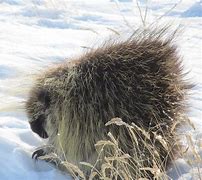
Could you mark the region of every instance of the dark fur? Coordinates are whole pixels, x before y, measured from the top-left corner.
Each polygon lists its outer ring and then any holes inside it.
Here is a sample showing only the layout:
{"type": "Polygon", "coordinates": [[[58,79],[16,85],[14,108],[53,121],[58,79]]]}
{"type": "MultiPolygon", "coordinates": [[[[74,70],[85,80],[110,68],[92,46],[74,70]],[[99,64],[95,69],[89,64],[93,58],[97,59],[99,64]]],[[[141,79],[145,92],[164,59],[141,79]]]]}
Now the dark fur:
{"type": "MultiPolygon", "coordinates": [[[[180,58],[172,41],[172,37],[165,38],[164,33],[165,29],[158,31],[146,32],[141,32],[125,41],[107,45],[103,47],[91,51],[85,54],[71,63],[64,63],[52,69],[39,76],[31,92],[26,106],[32,130],[44,138],[49,137],[49,143],[54,146],[58,155],[63,158],[60,145],[61,144],[67,160],[77,164],[81,161],[89,161],[93,164],[96,158],[96,154],[94,145],[98,140],[107,139],[107,132],[111,131],[114,136],[119,139],[120,145],[124,152],[132,154],[132,144],[128,134],[124,128],[115,126],[107,127],[105,125],[111,118],[118,117],[129,124],[133,123],[147,131],[151,136],[152,142],[147,142],[155,146],[160,156],[161,163],[166,168],[171,160],[178,144],[176,140],[175,133],[171,131],[174,124],[184,117],[184,112],[186,108],[185,101],[186,95],[189,87],[183,79],[182,68],[180,58]],[[165,138],[169,149],[165,149],[162,144],[156,141],[152,132],[165,138]],[[60,136],[56,136],[59,132],[60,136]]],[[[152,167],[151,152],[147,152],[140,142],[140,152],[146,156],[145,166],[152,167]]]]}

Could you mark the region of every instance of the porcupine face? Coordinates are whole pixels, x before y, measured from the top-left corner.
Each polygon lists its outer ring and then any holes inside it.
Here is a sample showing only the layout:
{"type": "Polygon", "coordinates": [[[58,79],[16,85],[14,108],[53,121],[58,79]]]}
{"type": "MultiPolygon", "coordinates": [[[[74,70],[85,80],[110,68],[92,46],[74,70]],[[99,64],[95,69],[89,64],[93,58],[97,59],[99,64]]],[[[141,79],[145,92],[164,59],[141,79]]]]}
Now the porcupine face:
{"type": "Polygon", "coordinates": [[[45,129],[46,122],[47,116],[47,111],[50,105],[50,97],[48,91],[42,88],[37,88],[33,90],[32,90],[29,97],[28,101],[26,103],[26,109],[29,119],[30,126],[33,132],[37,133],[40,137],[44,138],[48,138],[48,135],[45,129]]]}

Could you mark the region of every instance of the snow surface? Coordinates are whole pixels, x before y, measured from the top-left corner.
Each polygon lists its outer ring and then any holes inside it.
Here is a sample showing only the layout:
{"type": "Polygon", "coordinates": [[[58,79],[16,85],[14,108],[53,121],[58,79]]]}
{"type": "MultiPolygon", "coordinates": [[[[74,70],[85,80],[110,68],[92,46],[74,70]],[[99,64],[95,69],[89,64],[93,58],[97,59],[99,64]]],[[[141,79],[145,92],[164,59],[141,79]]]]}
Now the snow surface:
{"type": "MultiPolygon", "coordinates": [[[[23,107],[23,103],[26,99],[26,94],[25,87],[29,87],[31,83],[30,78],[33,74],[38,72],[45,67],[81,53],[87,48],[96,46],[111,35],[115,36],[114,30],[125,32],[131,32],[131,28],[135,28],[142,24],[136,2],[131,0],[68,0],[0,0],[0,108],[0,180],[48,180],[55,179],[60,180],[67,179],[71,179],[69,176],[57,170],[49,164],[44,162],[34,162],[31,158],[31,154],[35,148],[46,143],[30,130],[24,110],[19,105],[23,107]]],[[[148,6],[147,23],[159,21],[172,23],[183,27],[184,32],[178,41],[180,48],[180,52],[184,59],[185,70],[190,71],[188,78],[196,85],[191,92],[189,117],[195,125],[196,131],[191,128],[182,130],[187,134],[192,136],[194,146],[200,158],[202,158],[202,61],[202,0],[148,0],[148,6]],[[164,18],[160,18],[163,14],[164,18]]],[[[187,155],[183,158],[177,159],[175,165],[168,171],[168,175],[173,179],[197,179],[201,178],[196,174],[202,174],[202,161],[190,163],[189,160],[194,159],[193,150],[188,150],[187,155]]],[[[140,0],[139,3],[143,11],[146,7],[146,0],[140,0]]]]}

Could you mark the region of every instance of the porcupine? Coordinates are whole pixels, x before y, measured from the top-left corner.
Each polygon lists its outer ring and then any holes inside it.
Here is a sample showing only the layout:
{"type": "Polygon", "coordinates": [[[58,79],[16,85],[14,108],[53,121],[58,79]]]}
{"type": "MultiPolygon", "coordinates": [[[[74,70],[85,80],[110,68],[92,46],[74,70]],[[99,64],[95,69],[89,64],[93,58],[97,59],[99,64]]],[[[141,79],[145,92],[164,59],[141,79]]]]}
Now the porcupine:
{"type": "MultiPolygon", "coordinates": [[[[91,50],[77,58],[73,58],[45,71],[38,76],[36,82],[30,92],[26,107],[27,112],[31,129],[43,138],[49,138],[48,143],[54,147],[54,151],[61,159],[69,161],[79,166],[80,161],[95,163],[97,156],[96,149],[94,145],[97,141],[108,138],[107,134],[109,131],[118,139],[119,145],[124,152],[133,155],[134,151],[131,138],[126,128],[111,125],[106,127],[105,125],[111,118],[118,117],[128,124],[133,123],[150,134],[150,139],[147,143],[153,147],[158,154],[159,161],[165,169],[167,168],[173,158],[178,145],[174,125],[180,124],[186,113],[186,103],[187,92],[191,86],[184,80],[184,75],[180,57],[174,44],[172,35],[166,36],[166,27],[159,30],[149,31],[139,30],[126,40],[110,43],[105,43],[105,45],[91,50]],[[166,147],[154,137],[156,135],[163,137],[166,147]]],[[[140,135],[139,140],[140,142],[136,152],[140,157],[144,153],[144,167],[153,167],[154,152],[146,150],[145,145],[141,141],[146,140],[140,135]]],[[[43,147],[33,153],[33,157],[37,158],[50,153],[53,149],[43,147]]],[[[145,177],[152,177],[151,173],[146,173],[145,177]]]]}

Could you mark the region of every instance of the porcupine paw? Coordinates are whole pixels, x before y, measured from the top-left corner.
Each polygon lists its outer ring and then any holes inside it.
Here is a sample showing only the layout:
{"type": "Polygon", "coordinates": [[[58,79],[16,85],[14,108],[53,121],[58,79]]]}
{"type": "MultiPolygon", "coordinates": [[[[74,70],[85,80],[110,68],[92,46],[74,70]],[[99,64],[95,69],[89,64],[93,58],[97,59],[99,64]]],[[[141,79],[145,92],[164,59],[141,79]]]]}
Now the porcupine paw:
{"type": "Polygon", "coordinates": [[[49,145],[45,145],[47,146],[43,146],[39,148],[38,148],[33,152],[32,157],[33,159],[37,160],[39,159],[50,163],[56,166],[59,166],[57,165],[61,163],[61,162],[60,158],[54,153],[54,149],[53,146],[49,145]]]}
{"type": "Polygon", "coordinates": [[[37,150],[33,152],[32,157],[32,159],[38,160],[38,158],[45,155],[46,153],[44,149],[42,148],[38,149],[37,150]]]}
{"type": "Polygon", "coordinates": [[[52,145],[45,145],[43,146],[38,148],[34,151],[32,155],[32,159],[38,160],[39,159],[44,159],[45,161],[45,158],[42,158],[49,154],[53,152],[54,149],[52,145]]]}

